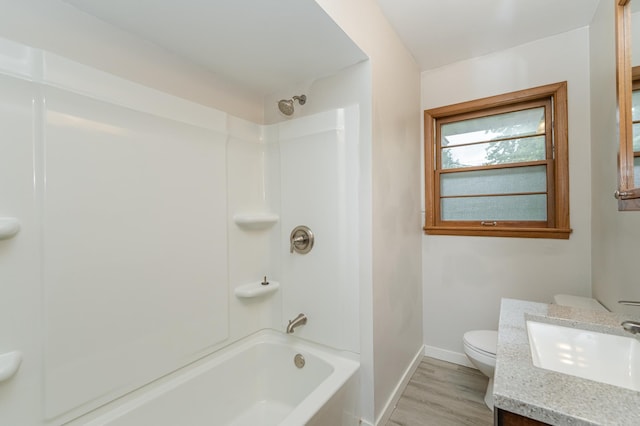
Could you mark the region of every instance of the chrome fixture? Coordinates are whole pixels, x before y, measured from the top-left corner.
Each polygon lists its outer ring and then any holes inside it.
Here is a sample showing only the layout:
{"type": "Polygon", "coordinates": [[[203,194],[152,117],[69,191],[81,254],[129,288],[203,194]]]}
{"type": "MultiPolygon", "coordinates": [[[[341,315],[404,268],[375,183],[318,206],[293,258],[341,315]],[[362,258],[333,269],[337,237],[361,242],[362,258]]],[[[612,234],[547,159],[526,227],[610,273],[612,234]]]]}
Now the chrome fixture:
{"type": "Polygon", "coordinates": [[[614,193],[614,198],[619,200],[621,199],[625,199],[629,194],[628,192],[624,191],[616,190],[614,193]]]}
{"type": "MultiPolygon", "coordinates": [[[[629,332],[635,335],[640,332],[640,322],[632,321],[627,320],[622,322],[621,324],[625,331],[629,332]]],[[[636,306],[640,306],[640,301],[621,300],[617,302],[623,305],[636,306]]]]}
{"type": "Polygon", "coordinates": [[[269,285],[269,281],[268,283],[267,278],[268,277],[264,276],[263,281],[262,280],[261,285],[265,286],[268,285],[269,285]]]}
{"type": "Polygon", "coordinates": [[[313,247],[314,243],[314,236],[312,231],[306,226],[296,226],[292,231],[290,235],[290,253],[296,252],[300,254],[305,254],[309,252],[313,247]]]}
{"type": "Polygon", "coordinates": [[[304,325],[307,323],[307,318],[305,314],[301,313],[297,316],[297,317],[292,320],[290,320],[286,329],[286,333],[288,334],[292,334],[293,333],[295,328],[299,326],[304,325]]]}
{"type": "Polygon", "coordinates": [[[302,368],[304,367],[306,363],[305,359],[303,355],[298,353],[294,357],[294,365],[298,368],[302,368]]]}
{"type": "Polygon", "coordinates": [[[283,99],[278,102],[278,107],[281,112],[287,116],[291,116],[294,112],[294,101],[297,100],[300,105],[304,105],[306,102],[306,95],[303,94],[299,96],[294,96],[290,99],[287,100],[283,99]]]}
{"type": "Polygon", "coordinates": [[[632,321],[625,321],[621,323],[621,324],[625,331],[629,332],[635,335],[636,334],[640,331],[640,322],[632,321]]]}
{"type": "Polygon", "coordinates": [[[640,301],[633,301],[621,300],[617,303],[624,305],[636,306],[640,306],[640,301]]]}

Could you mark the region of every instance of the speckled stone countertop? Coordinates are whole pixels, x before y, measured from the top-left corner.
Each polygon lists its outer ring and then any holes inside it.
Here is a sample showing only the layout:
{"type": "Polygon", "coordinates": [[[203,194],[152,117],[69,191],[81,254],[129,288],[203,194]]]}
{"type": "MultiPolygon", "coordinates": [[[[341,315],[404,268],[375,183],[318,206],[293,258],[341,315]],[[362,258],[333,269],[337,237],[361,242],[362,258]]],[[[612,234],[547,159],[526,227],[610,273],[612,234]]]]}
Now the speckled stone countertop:
{"type": "Polygon", "coordinates": [[[584,379],[535,367],[532,362],[526,326],[527,319],[619,335],[630,336],[619,324],[630,316],[605,312],[503,298],[501,305],[497,354],[494,382],[494,405],[499,408],[557,426],[568,425],[574,426],[591,425],[640,425],[640,393],[615,386],[584,379]]]}

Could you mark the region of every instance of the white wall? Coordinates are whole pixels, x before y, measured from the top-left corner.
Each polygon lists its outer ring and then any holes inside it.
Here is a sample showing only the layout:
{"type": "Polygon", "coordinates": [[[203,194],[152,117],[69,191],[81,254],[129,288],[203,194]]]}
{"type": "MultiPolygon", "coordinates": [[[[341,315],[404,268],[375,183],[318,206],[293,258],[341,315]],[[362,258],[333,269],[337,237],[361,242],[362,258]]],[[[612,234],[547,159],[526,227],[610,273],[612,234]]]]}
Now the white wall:
{"type": "Polygon", "coordinates": [[[338,0],[317,0],[322,7],[369,57],[371,65],[373,105],[372,116],[372,203],[360,216],[362,233],[360,260],[363,266],[360,276],[361,318],[362,411],[364,420],[371,423],[381,421],[390,411],[397,389],[415,356],[422,348],[421,264],[420,253],[420,197],[418,184],[420,179],[419,108],[419,74],[417,65],[383,16],[375,1],[363,0],[346,2],[338,0]]]}
{"type": "Polygon", "coordinates": [[[264,135],[264,126],[227,115],[227,131],[229,135],[226,154],[227,174],[227,206],[228,241],[229,333],[234,340],[266,327],[278,328],[282,317],[282,298],[280,292],[255,299],[240,299],[235,296],[234,291],[239,286],[261,282],[265,275],[269,281],[280,281],[280,229],[279,222],[259,229],[238,225],[234,218],[238,215],[278,214],[280,210],[279,191],[269,190],[273,181],[279,183],[279,152],[275,144],[266,143],[264,135]]]}
{"type": "Polygon", "coordinates": [[[318,113],[277,124],[277,143],[280,153],[279,161],[281,178],[279,191],[281,195],[280,222],[281,231],[279,256],[281,260],[283,315],[281,330],[285,329],[288,321],[303,312],[308,318],[307,324],[295,330],[296,336],[339,349],[360,353],[359,328],[358,187],[359,161],[358,154],[358,135],[359,107],[355,105],[318,113]],[[314,236],[314,245],[311,251],[305,254],[290,251],[290,232],[299,225],[309,226],[314,236]]]}
{"type": "Polygon", "coordinates": [[[439,236],[425,235],[423,239],[424,339],[428,354],[466,364],[462,346],[462,336],[465,331],[476,329],[497,329],[500,299],[506,296],[550,303],[553,294],[564,293],[590,296],[590,247],[591,243],[590,212],[591,203],[590,178],[589,80],[589,28],[583,28],[499,52],[422,73],[422,110],[562,81],[568,81],[570,181],[570,220],[573,231],[569,240],[439,236]]]}
{"type": "Polygon", "coordinates": [[[211,72],[185,61],[176,55],[85,13],[59,0],[0,0],[0,37],[9,39],[51,52],[139,83],[205,105],[229,112],[233,115],[258,123],[263,121],[262,98],[252,94],[241,87],[227,83],[211,72]]]}
{"type": "Polygon", "coordinates": [[[357,184],[358,200],[358,221],[357,228],[359,245],[357,250],[359,254],[357,260],[359,267],[357,282],[360,301],[358,308],[359,314],[358,320],[360,333],[360,361],[361,365],[359,387],[361,411],[364,418],[373,423],[373,396],[374,392],[373,349],[372,262],[371,258],[372,244],[371,235],[372,207],[372,146],[371,142],[372,128],[372,88],[371,61],[365,61],[348,68],[337,74],[311,82],[299,82],[292,84],[290,88],[282,90],[265,98],[265,121],[269,123],[292,119],[284,116],[277,111],[277,100],[284,98],[290,98],[293,94],[307,94],[307,101],[304,106],[296,105],[292,118],[313,114],[327,109],[358,104],[360,121],[358,146],[359,156],[357,184]]]}
{"type": "MultiPolygon", "coordinates": [[[[371,178],[371,69],[369,60],[346,68],[337,74],[309,82],[294,82],[287,88],[265,97],[265,122],[278,124],[265,126],[269,133],[280,133],[280,137],[273,140],[282,139],[282,132],[291,135],[296,128],[296,138],[309,137],[315,133],[319,136],[324,133],[322,144],[330,147],[334,129],[322,123],[327,111],[345,109],[352,114],[357,111],[359,127],[349,127],[341,131],[348,130],[345,151],[340,148],[343,159],[337,163],[332,162],[325,167],[315,170],[313,162],[308,157],[299,158],[300,165],[278,166],[282,171],[282,189],[308,182],[309,186],[305,191],[292,189],[282,196],[282,203],[292,207],[283,208],[282,233],[282,271],[294,278],[291,291],[285,287],[283,294],[285,298],[283,326],[300,311],[307,313],[302,307],[309,306],[314,310],[308,296],[317,292],[327,293],[340,298],[335,300],[336,310],[352,309],[351,313],[344,312],[340,317],[349,322],[332,327],[330,317],[323,318],[322,308],[320,317],[309,321],[325,322],[324,328],[313,330],[314,326],[300,328],[299,336],[360,353],[361,343],[359,336],[370,326],[370,321],[361,322],[359,306],[372,306],[362,294],[370,294],[370,280],[363,288],[361,284],[363,271],[371,271],[370,259],[359,254],[370,249],[371,178]],[[340,233],[328,242],[330,250],[318,257],[315,249],[307,256],[291,255],[288,251],[288,236],[294,225],[308,224],[313,232],[317,231],[310,221],[321,216],[327,218],[336,217],[336,213],[347,220],[337,220],[333,227],[340,233]],[[329,202],[318,197],[328,190],[319,186],[321,180],[328,184],[339,174],[347,176],[339,190],[342,195],[329,202]],[[293,115],[287,117],[278,110],[277,101],[305,93],[307,100],[303,106],[296,103],[293,115]],[[328,278],[337,271],[347,268],[348,279],[334,282],[328,278]],[[290,167],[302,167],[300,175],[293,175],[285,169],[290,167]],[[341,252],[336,261],[330,262],[327,257],[332,252],[341,252]],[[301,268],[297,265],[307,262],[312,258],[316,260],[307,268],[301,268]],[[343,337],[354,332],[357,343],[343,337]],[[319,274],[308,274],[314,269],[319,267],[319,274]],[[356,303],[347,303],[348,297],[356,303]],[[290,222],[295,217],[299,222],[290,222]]],[[[285,140],[277,145],[282,154],[287,155],[287,148],[293,146],[285,140]]],[[[326,250],[326,235],[321,234],[317,243],[326,250]]],[[[370,356],[365,350],[364,357],[370,356]]]]}
{"type": "Polygon", "coordinates": [[[1,277],[17,311],[31,313],[15,322],[12,310],[2,310],[2,351],[21,350],[26,361],[5,390],[1,422],[39,424],[45,419],[57,422],[73,417],[198,358],[229,338],[227,293],[226,114],[161,93],[53,55],[7,41],[1,41],[0,72],[4,92],[2,120],[23,125],[9,125],[3,139],[2,170],[6,170],[0,191],[4,195],[0,215],[18,217],[24,230],[1,248],[12,266],[1,277]],[[20,176],[31,176],[30,184],[20,180],[20,176]]]}
{"type": "MultiPolygon", "coordinates": [[[[41,326],[44,319],[42,288],[38,283],[41,275],[41,254],[35,249],[40,241],[40,231],[35,225],[40,218],[37,210],[38,204],[34,196],[34,179],[40,180],[42,176],[34,174],[34,141],[36,137],[36,130],[33,125],[33,103],[31,95],[35,89],[29,81],[13,83],[4,75],[0,79],[3,95],[0,104],[0,125],[5,136],[0,141],[0,200],[0,217],[17,217],[21,223],[21,231],[12,239],[0,241],[0,279],[2,283],[2,309],[0,313],[0,354],[21,350],[23,357],[19,380],[14,379],[0,384],[0,419],[8,424],[36,424],[41,420],[42,392],[33,392],[42,389],[42,343],[44,332],[41,326]],[[29,371],[24,375],[25,366],[30,366],[29,371]]],[[[16,55],[17,62],[22,55],[16,55]]]]}
{"type": "Polygon", "coordinates": [[[617,108],[616,99],[614,12],[614,2],[600,2],[590,29],[590,39],[591,59],[590,64],[592,96],[591,100],[592,164],[592,204],[593,214],[592,267],[593,295],[609,309],[634,315],[639,315],[638,308],[618,305],[617,300],[640,300],[640,290],[637,273],[637,249],[640,238],[640,212],[618,212],[617,203],[612,194],[617,188],[617,154],[619,150],[616,113],[617,108]]]}

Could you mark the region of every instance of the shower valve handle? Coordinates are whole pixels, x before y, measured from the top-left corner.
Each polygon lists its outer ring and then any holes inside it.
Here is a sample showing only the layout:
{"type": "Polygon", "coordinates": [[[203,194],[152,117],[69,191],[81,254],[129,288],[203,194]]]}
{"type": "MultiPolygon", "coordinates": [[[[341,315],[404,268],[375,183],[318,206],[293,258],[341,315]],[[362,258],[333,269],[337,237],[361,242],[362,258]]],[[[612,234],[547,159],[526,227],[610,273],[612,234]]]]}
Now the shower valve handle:
{"type": "Polygon", "coordinates": [[[293,253],[295,248],[296,248],[301,245],[309,239],[306,236],[302,235],[298,236],[297,236],[292,239],[291,238],[290,253],[293,253]]]}
{"type": "Polygon", "coordinates": [[[296,252],[301,254],[305,254],[309,252],[312,248],[314,243],[314,236],[312,231],[308,227],[304,226],[298,226],[291,231],[290,240],[290,253],[296,252]]]}

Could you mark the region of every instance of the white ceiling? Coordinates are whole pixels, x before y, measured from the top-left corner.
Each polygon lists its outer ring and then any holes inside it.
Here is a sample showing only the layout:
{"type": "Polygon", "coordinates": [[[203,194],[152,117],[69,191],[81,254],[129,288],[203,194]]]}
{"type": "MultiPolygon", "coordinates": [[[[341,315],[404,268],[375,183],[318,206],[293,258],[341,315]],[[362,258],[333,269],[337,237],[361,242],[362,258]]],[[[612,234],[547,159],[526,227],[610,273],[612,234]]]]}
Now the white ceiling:
{"type": "Polygon", "coordinates": [[[451,63],[501,50],[553,35],[558,34],[589,25],[596,10],[600,0],[403,0],[377,0],[379,6],[414,57],[423,71],[439,67],[451,63]]]}
{"type": "Polygon", "coordinates": [[[359,49],[320,7],[314,0],[75,0],[62,0],[81,10],[111,24],[152,42],[235,83],[239,83],[261,95],[270,94],[293,83],[303,82],[334,74],[345,67],[366,59],[366,55],[359,49]]]}
{"type": "MultiPolygon", "coordinates": [[[[231,82],[240,84],[260,95],[267,95],[297,83],[305,82],[330,75],[367,57],[326,14],[314,0],[62,0],[67,3],[102,20],[152,42],[191,62],[201,65],[231,82]]],[[[381,9],[416,59],[422,71],[511,47],[541,38],[589,25],[600,0],[377,0],[381,9]]]]}

